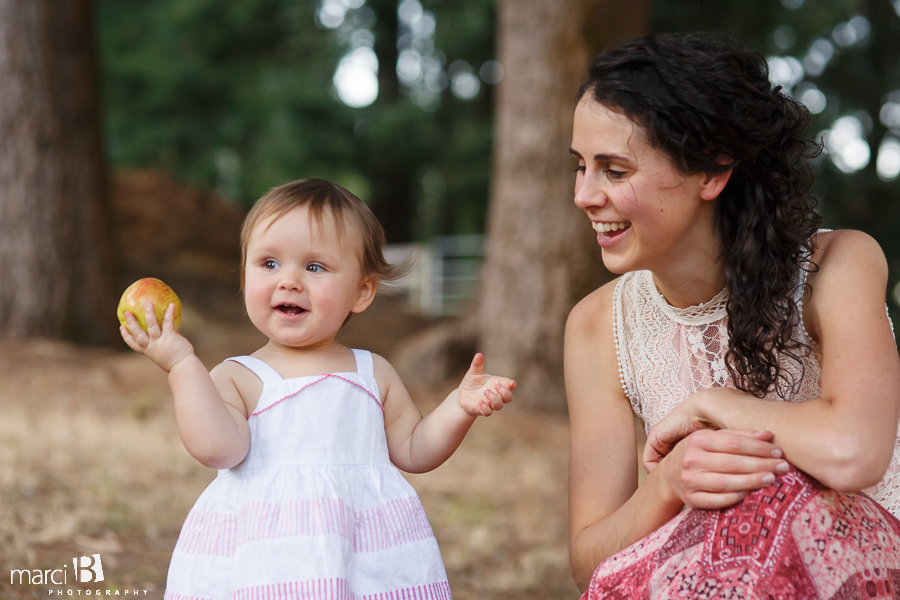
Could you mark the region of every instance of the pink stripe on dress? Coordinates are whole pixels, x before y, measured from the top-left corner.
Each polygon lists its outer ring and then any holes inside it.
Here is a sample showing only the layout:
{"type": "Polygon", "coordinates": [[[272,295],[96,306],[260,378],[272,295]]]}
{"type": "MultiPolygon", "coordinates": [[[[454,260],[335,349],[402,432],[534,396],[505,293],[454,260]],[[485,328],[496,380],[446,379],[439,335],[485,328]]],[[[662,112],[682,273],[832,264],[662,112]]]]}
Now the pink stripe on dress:
{"type": "Polygon", "coordinates": [[[393,500],[382,503],[379,507],[357,513],[357,531],[354,541],[354,551],[359,552],[372,552],[434,536],[418,497],[409,497],[403,499],[393,500]]]}
{"type": "MultiPolygon", "coordinates": [[[[364,595],[354,593],[345,579],[332,578],[292,582],[276,583],[235,590],[229,594],[228,600],[411,600],[452,600],[448,581],[436,582],[388,592],[364,595]]],[[[164,600],[214,600],[206,597],[182,595],[167,589],[164,595],[164,600]]]]}
{"type": "Polygon", "coordinates": [[[354,551],[360,553],[374,552],[433,537],[432,530],[418,496],[386,501],[374,508],[355,512],[343,500],[322,498],[287,502],[283,504],[252,502],[243,504],[237,514],[216,512],[190,513],[175,548],[188,554],[226,556],[232,556],[241,545],[248,542],[297,535],[335,535],[353,543],[354,551]]]}

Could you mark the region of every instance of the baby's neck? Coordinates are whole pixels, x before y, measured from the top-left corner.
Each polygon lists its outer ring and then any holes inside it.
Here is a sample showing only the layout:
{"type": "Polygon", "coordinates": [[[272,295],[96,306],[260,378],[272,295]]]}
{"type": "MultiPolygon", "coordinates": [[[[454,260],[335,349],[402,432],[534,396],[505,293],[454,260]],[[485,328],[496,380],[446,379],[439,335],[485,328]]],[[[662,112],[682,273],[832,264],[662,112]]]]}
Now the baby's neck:
{"type": "Polygon", "coordinates": [[[351,350],[342,344],[335,342],[313,346],[294,347],[284,346],[271,341],[251,355],[262,360],[271,366],[285,378],[290,378],[339,372],[353,372],[357,370],[354,356],[351,350]]]}

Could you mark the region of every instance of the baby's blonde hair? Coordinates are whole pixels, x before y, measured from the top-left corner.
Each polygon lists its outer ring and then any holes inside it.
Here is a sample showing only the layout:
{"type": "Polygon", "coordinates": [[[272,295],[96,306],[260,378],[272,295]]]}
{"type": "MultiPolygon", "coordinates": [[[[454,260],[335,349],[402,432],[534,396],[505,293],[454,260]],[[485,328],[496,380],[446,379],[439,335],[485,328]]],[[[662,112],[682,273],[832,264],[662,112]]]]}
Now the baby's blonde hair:
{"type": "Polygon", "coordinates": [[[356,196],[342,187],[321,179],[301,179],[275,187],[256,202],[244,220],[241,233],[241,256],[240,275],[242,292],[244,288],[248,245],[251,234],[256,225],[271,217],[278,218],[300,207],[307,207],[312,219],[321,226],[326,211],[333,217],[338,233],[342,240],[348,222],[358,237],[357,255],[364,274],[377,279],[379,283],[391,282],[402,276],[405,269],[388,263],[383,254],[385,236],[382,226],[368,207],[356,196]]]}

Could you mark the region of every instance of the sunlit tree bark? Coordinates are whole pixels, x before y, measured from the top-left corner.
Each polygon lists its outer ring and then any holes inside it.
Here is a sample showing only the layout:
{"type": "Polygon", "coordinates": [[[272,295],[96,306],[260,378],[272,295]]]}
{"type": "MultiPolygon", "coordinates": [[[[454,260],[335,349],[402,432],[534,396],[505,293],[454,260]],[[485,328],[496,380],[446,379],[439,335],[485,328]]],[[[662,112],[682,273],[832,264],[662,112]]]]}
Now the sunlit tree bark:
{"type": "Polygon", "coordinates": [[[50,336],[94,344],[110,343],[116,334],[114,311],[116,301],[106,223],[106,189],[100,138],[99,103],[92,18],[89,0],[0,0],[0,203],[0,337],[50,336]]]}
{"type": "Polygon", "coordinates": [[[586,217],[573,203],[574,163],[568,154],[576,93],[590,56],[612,42],[641,33],[648,27],[646,2],[619,3],[607,0],[499,0],[498,55],[506,74],[498,89],[495,128],[494,173],[488,228],[488,241],[478,309],[480,346],[487,353],[490,370],[518,379],[517,405],[546,410],[565,410],[562,359],[564,324],[572,305],[598,284],[602,275],[598,249],[586,217]]]}

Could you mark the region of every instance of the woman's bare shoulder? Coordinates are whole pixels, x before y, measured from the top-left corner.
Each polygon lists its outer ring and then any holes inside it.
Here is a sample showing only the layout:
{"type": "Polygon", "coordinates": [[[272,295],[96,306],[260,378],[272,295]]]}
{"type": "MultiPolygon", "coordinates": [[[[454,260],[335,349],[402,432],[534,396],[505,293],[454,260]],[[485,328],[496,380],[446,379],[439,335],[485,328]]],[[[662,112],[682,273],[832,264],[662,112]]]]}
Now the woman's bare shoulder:
{"type": "Polygon", "coordinates": [[[818,233],[815,237],[814,244],[815,249],[811,258],[813,263],[817,266],[819,271],[830,268],[852,267],[854,265],[865,268],[872,268],[887,267],[886,259],[880,246],[876,240],[865,232],[854,230],[836,230],[818,233]]]}
{"type": "Polygon", "coordinates": [[[614,292],[618,279],[606,284],[585,297],[572,309],[566,325],[564,358],[567,390],[570,408],[583,402],[596,406],[598,396],[620,399],[624,397],[618,377],[618,366],[613,323],[614,306],[614,292]]]}
{"type": "Polygon", "coordinates": [[[622,277],[617,277],[586,296],[573,307],[567,321],[567,337],[570,330],[593,334],[599,336],[604,329],[611,329],[615,288],[622,277]]]}
{"type": "Polygon", "coordinates": [[[815,341],[822,343],[822,333],[829,323],[836,324],[854,322],[867,311],[884,318],[885,291],[887,286],[888,266],[883,252],[877,241],[864,232],[852,230],[842,230],[817,234],[815,251],[811,259],[814,265],[809,273],[807,281],[809,287],[804,296],[804,323],[815,341]]]}

